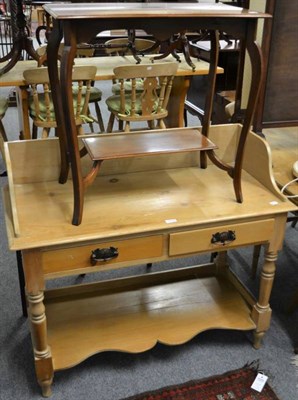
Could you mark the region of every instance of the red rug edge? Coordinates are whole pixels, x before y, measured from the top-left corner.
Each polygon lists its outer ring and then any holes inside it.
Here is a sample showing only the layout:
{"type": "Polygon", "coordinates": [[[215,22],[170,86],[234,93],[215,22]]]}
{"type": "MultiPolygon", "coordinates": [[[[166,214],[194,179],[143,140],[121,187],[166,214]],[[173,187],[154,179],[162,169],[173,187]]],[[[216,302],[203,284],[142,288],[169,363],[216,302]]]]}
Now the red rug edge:
{"type": "MultiPolygon", "coordinates": [[[[196,380],[190,380],[179,384],[162,387],[144,392],[128,397],[121,399],[122,400],[142,400],[140,396],[146,396],[150,395],[153,396],[157,395],[162,391],[173,390],[181,388],[183,386],[188,386],[193,385],[200,384],[206,381],[225,377],[226,376],[232,375],[244,370],[250,370],[256,373],[260,370],[259,367],[258,361],[254,361],[251,363],[246,363],[243,367],[228,371],[221,374],[214,375],[196,380]]],[[[274,391],[268,383],[266,385],[271,392],[272,400],[280,400],[274,391]]]]}

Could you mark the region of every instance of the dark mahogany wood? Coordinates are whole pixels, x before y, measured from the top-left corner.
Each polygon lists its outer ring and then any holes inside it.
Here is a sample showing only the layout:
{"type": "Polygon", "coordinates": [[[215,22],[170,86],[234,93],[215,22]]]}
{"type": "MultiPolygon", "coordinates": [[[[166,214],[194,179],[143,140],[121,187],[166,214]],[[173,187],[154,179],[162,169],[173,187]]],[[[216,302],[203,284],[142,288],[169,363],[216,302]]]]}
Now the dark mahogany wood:
{"type": "Polygon", "coordinates": [[[205,153],[218,148],[208,138],[200,133],[198,129],[184,128],[179,129],[161,130],[148,132],[115,134],[101,135],[96,137],[84,138],[82,140],[90,157],[93,161],[93,165],[89,173],[83,178],[84,188],[92,184],[96,176],[103,161],[111,159],[142,157],[151,155],[200,151],[205,153]]]}
{"type": "MultiPolygon", "coordinates": [[[[241,134],[234,167],[228,166],[220,160],[210,151],[212,161],[219,167],[227,171],[232,178],[237,201],[242,202],[241,183],[241,175],[243,155],[246,138],[251,124],[262,75],[262,63],[261,54],[255,41],[257,22],[259,18],[270,18],[269,14],[254,12],[249,10],[218,4],[182,3],[114,3],[108,4],[90,3],[44,5],[45,10],[53,17],[53,32],[50,37],[48,48],[50,77],[56,88],[54,95],[55,112],[60,114],[61,125],[59,135],[61,142],[62,165],[61,182],[67,178],[68,167],[68,157],[72,170],[74,197],[74,205],[73,224],[79,225],[82,219],[84,188],[84,179],[81,172],[80,155],[73,114],[71,84],[72,67],[77,43],[89,43],[100,31],[116,29],[141,29],[154,36],[157,41],[165,41],[179,32],[203,30],[222,31],[242,41],[248,52],[252,64],[253,76],[249,99],[247,112],[241,134]],[[57,48],[63,35],[65,45],[61,60],[60,77],[60,84],[58,80],[57,57],[57,48]]],[[[205,115],[203,123],[203,133],[207,138],[210,124],[211,106],[213,99],[214,73],[216,69],[213,65],[209,70],[210,93],[205,106],[205,115]]],[[[214,60],[218,59],[214,48],[215,53],[214,60]]]]}
{"type": "Polygon", "coordinates": [[[1,62],[8,61],[6,65],[0,70],[0,76],[12,69],[15,64],[21,59],[22,52],[25,51],[34,59],[38,60],[38,56],[33,46],[33,41],[29,36],[27,27],[26,18],[23,11],[23,0],[9,0],[10,7],[11,27],[13,38],[13,46],[10,52],[4,57],[0,61],[1,62]]]}
{"type": "Polygon", "coordinates": [[[95,137],[82,139],[92,160],[105,160],[117,158],[125,158],[151,155],[156,154],[160,154],[185,152],[209,150],[218,148],[209,139],[201,134],[197,129],[184,128],[164,131],[154,131],[138,133],[130,133],[102,135],[95,137]]]}

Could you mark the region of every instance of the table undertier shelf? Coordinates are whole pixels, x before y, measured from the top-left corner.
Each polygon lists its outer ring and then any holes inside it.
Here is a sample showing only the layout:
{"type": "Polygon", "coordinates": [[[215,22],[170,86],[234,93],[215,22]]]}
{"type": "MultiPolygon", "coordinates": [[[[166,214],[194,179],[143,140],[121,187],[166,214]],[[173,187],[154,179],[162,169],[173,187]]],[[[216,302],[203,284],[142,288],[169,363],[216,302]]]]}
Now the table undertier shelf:
{"type": "Polygon", "coordinates": [[[178,129],[169,131],[157,131],[137,133],[118,134],[100,135],[96,137],[84,138],[82,140],[92,160],[105,160],[117,158],[125,158],[143,156],[149,156],[153,154],[160,154],[199,151],[216,149],[218,147],[199,132],[198,129],[178,129]]]}
{"type": "Polygon", "coordinates": [[[48,335],[55,371],[74,366],[92,355],[104,351],[121,351],[135,353],[145,351],[155,346],[157,342],[169,345],[178,345],[186,342],[201,332],[210,329],[225,329],[248,330],[255,329],[255,324],[250,317],[251,309],[236,289],[226,278],[212,277],[198,278],[194,270],[198,267],[190,267],[183,270],[150,274],[144,278],[136,277],[122,278],[122,282],[114,281],[85,285],[85,291],[80,288],[57,289],[50,292],[45,302],[48,325],[48,335]]]}

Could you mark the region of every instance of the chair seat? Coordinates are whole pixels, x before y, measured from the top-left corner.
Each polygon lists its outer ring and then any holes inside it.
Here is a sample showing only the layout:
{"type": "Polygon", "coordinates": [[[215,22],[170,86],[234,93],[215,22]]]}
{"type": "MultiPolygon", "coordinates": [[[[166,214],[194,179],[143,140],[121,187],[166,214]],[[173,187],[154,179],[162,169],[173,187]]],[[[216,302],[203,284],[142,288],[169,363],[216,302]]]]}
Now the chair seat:
{"type": "Polygon", "coordinates": [[[2,118],[5,114],[8,107],[8,99],[4,97],[0,97],[0,118],[2,118]]]}
{"type": "MultiPolygon", "coordinates": [[[[106,103],[110,111],[118,113],[120,113],[121,109],[121,103],[120,96],[118,95],[114,95],[112,96],[111,96],[106,99],[106,103]]],[[[135,113],[138,114],[142,114],[142,107],[141,94],[140,94],[136,96],[135,109],[135,113]]],[[[130,95],[126,95],[125,98],[126,99],[125,104],[125,114],[128,115],[131,113],[131,104],[130,99],[131,99],[130,95]]],[[[158,106],[158,99],[156,99],[155,103],[153,106],[153,111],[156,111],[158,106]]]]}
{"type": "MultiPolygon", "coordinates": [[[[50,102],[49,106],[46,105],[45,96],[44,92],[39,95],[39,111],[40,111],[38,115],[36,115],[36,108],[34,105],[34,101],[32,96],[29,97],[29,110],[31,117],[37,118],[41,121],[46,121],[47,117],[47,112],[51,112],[50,113],[48,117],[49,118],[53,121],[55,121],[55,116],[54,107],[52,99],[50,94],[50,102]]],[[[73,86],[73,106],[76,111],[77,105],[77,100],[78,90],[77,86],[73,86]]],[[[80,115],[81,118],[87,122],[88,122],[89,117],[84,115],[80,115]]],[[[98,91],[94,91],[95,95],[99,95],[99,91],[101,96],[101,92],[98,88],[98,91]]],[[[83,90],[83,95],[85,92],[83,88],[83,90]]]]}
{"type": "MultiPolygon", "coordinates": [[[[92,86],[91,85],[90,92],[89,103],[94,103],[95,107],[96,114],[96,118],[92,116],[89,113],[89,122],[86,118],[84,122],[88,122],[92,124],[93,122],[97,122],[100,128],[100,131],[103,132],[105,131],[104,125],[100,108],[98,104],[102,99],[102,92],[98,87],[92,86]]],[[[74,96],[76,94],[78,90],[77,86],[73,86],[73,92],[74,96]]],[[[83,95],[85,92],[85,87],[83,87],[83,95]]],[[[92,125],[91,127],[91,131],[94,132],[92,125]]]]}

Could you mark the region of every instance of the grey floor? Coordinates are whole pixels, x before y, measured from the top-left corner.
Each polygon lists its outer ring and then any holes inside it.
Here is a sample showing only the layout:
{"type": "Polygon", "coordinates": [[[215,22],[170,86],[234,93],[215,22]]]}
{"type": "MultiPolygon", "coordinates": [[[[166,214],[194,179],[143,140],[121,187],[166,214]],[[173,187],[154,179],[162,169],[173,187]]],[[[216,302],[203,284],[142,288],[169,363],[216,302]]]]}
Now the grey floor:
{"type": "MultiPolygon", "coordinates": [[[[298,311],[289,314],[287,310],[293,295],[298,286],[298,248],[297,244],[298,226],[294,229],[288,223],[284,245],[277,262],[277,274],[273,290],[271,303],[273,311],[271,327],[264,338],[264,342],[260,350],[254,350],[251,343],[251,333],[234,331],[212,330],[200,334],[187,343],[179,346],[166,346],[159,344],[149,351],[139,354],[131,354],[112,352],[97,354],[75,367],[55,374],[52,400],[119,400],[131,395],[165,386],[222,373],[242,366],[248,362],[259,360],[260,367],[269,377],[269,382],[281,400],[294,400],[298,399],[297,384],[297,369],[291,364],[294,344],[298,345],[298,311]]],[[[2,202],[1,207],[0,238],[1,255],[0,264],[1,272],[0,291],[0,400],[31,400],[42,398],[35,377],[31,342],[27,320],[22,316],[19,292],[15,253],[8,251],[3,215],[2,202]]],[[[246,248],[239,251],[231,251],[229,255],[230,263],[253,293],[257,293],[258,283],[250,278],[250,267],[252,256],[252,248],[246,248]]],[[[4,123],[9,137],[17,139],[18,135],[16,108],[9,108],[4,123]]],[[[209,255],[175,262],[176,266],[192,265],[207,260],[209,255]]],[[[115,272],[86,276],[85,281],[93,279],[104,279],[114,276],[119,276],[120,272],[115,272]]],[[[145,266],[124,269],[120,273],[126,275],[145,272],[145,266]]],[[[77,282],[77,277],[50,282],[49,286],[55,286],[77,282]]],[[[167,263],[153,265],[153,271],[168,268],[167,263]]],[[[199,120],[190,117],[189,125],[197,125],[199,120]]],[[[3,177],[0,180],[1,187],[7,184],[7,179],[3,177]]],[[[0,171],[5,167],[0,157],[0,171]]],[[[104,93],[108,93],[110,88],[104,87],[104,93]]],[[[1,95],[6,94],[5,90],[1,88],[1,95]]]]}

